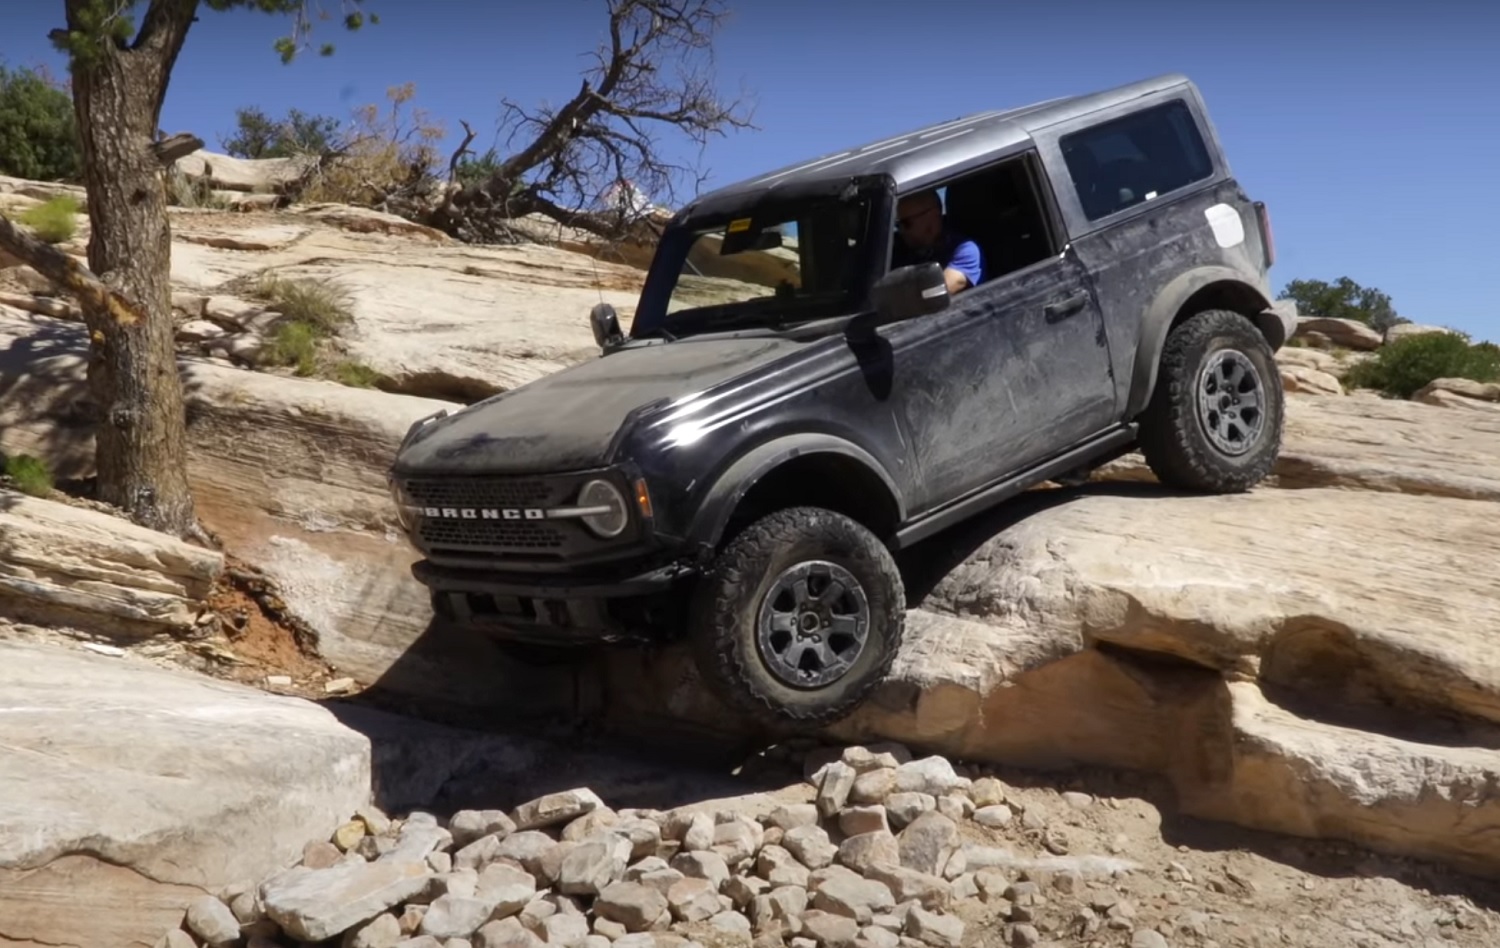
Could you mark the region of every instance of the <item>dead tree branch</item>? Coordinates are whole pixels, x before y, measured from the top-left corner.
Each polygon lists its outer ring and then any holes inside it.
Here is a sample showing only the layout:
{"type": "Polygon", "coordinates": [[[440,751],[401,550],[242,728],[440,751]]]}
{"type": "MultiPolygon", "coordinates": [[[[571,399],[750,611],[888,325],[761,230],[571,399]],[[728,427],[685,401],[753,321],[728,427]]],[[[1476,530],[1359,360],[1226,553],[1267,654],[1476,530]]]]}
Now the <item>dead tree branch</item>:
{"type": "Polygon", "coordinates": [[[105,313],[119,325],[132,325],[141,321],[144,314],[140,306],[122,293],[103,282],[88,269],[60,250],[28,234],[4,216],[0,214],[0,247],[27,264],[62,290],[73,294],[85,308],[92,307],[96,312],[105,313]]]}
{"type": "Polygon", "coordinates": [[[721,102],[712,84],[712,41],[726,14],[719,0],[609,0],[609,37],[594,54],[596,65],[586,73],[576,94],[560,107],[529,109],[506,98],[499,127],[509,131],[506,145],[520,144],[486,181],[451,190],[441,205],[427,215],[427,222],[465,240],[484,233],[499,221],[536,212],[612,239],[626,234],[649,217],[642,201],[675,206],[680,182],[686,177],[695,190],[703,179],[692,168],[668,160],[656,132],[671,129],[703,148],[712,136],[754,127],[739,101],[721,102]],[[605,200],[612,190],[620,198],[613,202],[605,200]]]}

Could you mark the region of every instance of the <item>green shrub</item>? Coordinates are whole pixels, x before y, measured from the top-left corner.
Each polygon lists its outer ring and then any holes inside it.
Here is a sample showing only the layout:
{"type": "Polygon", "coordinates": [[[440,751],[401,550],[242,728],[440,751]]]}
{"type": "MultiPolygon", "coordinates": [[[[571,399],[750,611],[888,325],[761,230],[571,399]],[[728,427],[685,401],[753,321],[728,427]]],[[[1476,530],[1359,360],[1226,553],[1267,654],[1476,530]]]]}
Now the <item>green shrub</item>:
{"type": "Polygon", "coordinates": [[[53,489],[53,480],[50,472],[44,462],[30,455],[17,455],[13,457],[4,458],[3,473],[18,491],[36,497],[46,497],[53,489]]]}
{"type": "Polygon", "coordinates": [[[1373,389],[1398,398],[1409,398],[1426,385],[1439,378],[1464,378],[1479,382],[1500,381],[1500,348],[1492,343],[1471,344],[1467,336],[1446,331],[1404,337],[1379,349],[1373,357],[1354,366],[1344,375],[1346,386],[1373,389]]]}
{"type": "Polygon", "coordinates": [[[72,99],[69,93],[44,70],[12,69],[0,64],[0,174],[34,180],[59,181],[78,181],[82,172],[81,150],[72,99]]]}
{"type": "Polygon", "coordinates": [[[28,209],[19,216],[19,221],[32,229],[40,240],[53,244],[65,242],[73,237],[77,230],[76,216],[79,210],[79,202],[70,195],[60,195],[28,209]]]}
{"type": "Polygon", "coordinates": [[[317,368],[318,342],[322,336],[312,324],[294,320],[280,322],[272,331],[262,361],[269,364],[295,367],[296,374],[303,376],[313,375],[317,368]]]}
{"type": "Polygon", "coordinates": [[[348,297],[341,289],[330,283],[321,283],[309,280],[288,280],[269,274],[262,277],[256,293],[275,309],[287,317],[288,321],[305,323],[313,327],[320,336],[334,335],[353,320],[348,297]]]}
{"type": "Polygon", "coordinates": [[[380,378],[380,374],[373,368],[353,360],[346,360],[335,365],[332,373],[335,380],[347,386],[365,388],[374,388],[380,378]]]}

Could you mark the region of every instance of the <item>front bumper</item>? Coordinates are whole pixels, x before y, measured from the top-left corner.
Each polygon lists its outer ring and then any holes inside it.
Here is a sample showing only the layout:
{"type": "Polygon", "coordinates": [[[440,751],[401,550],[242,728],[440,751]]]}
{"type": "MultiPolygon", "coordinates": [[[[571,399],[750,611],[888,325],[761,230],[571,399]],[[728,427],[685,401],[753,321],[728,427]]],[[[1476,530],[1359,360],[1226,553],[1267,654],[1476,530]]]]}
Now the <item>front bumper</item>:
{"type": "Polygon", "coordinates": [[[693,575],[693,568],[676,563],[638,573],[606,577],[560,574],[546,576],[509,574],[441,566],[422,559],[411,566],[413,577],[431,591],[434,613],[444,621],[506,639],[546,643],[655,639],[674,632],[682,598],[669,595],[676,586],[693,575]]]}

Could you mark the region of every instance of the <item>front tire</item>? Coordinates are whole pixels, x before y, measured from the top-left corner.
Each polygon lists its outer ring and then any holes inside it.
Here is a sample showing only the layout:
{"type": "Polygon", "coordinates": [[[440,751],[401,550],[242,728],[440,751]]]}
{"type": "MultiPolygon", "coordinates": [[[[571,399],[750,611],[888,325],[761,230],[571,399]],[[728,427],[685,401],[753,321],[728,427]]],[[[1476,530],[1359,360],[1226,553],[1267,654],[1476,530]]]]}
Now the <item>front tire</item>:
{"type": "Polygon", "coordinates": [[[1163,485],[1196,492],[1237,493],[1249,490],[1269,475],[1279,455],[1284,428],[1284,391],[1271,347],[1255,326],[1245,316],[1226,310],[1208,310],[1194,315],[1171,331],[1164,347],[1157,384],[1141,422],[1140,447],[1149,467],[1163,485]]]}
{"type": "Polygon", "coordinates": [[[750,524],[724,547],[712,568],[704,574],[695,593],[689,629],[695,660],[708,683],[732,706],[768,723],[821,727],[847,716],[885,678],[902,642],[906,596],[894,558],[874,534],[849,517],[822,508],[798,507],[777,511],[750,524]]]}

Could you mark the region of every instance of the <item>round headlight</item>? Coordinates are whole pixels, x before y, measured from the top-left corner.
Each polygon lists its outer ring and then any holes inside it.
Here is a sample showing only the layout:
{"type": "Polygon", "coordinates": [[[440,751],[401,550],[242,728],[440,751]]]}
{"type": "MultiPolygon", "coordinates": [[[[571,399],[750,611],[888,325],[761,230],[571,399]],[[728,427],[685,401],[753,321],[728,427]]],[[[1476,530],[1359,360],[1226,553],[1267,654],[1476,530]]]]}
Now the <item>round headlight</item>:
{"type": "Polygon", "coordinates": [[[399,525],[404,530],[411,530],[414,523],[409,506],[409,502],[397,481],[392,478],[389,482],[389,488],[399,525]]]}
{"type": "Polygon", "coordinates": [[[628,509],[625,498],[615,486],[605,480],[592,480],[585,484],[578,497],[578,506],[584,508],[601,508],[599,512],[592,512],[582,517],[584,524],[593,532],[602,538],[612,538],[622,533],[628,524],[628,509]]]}

